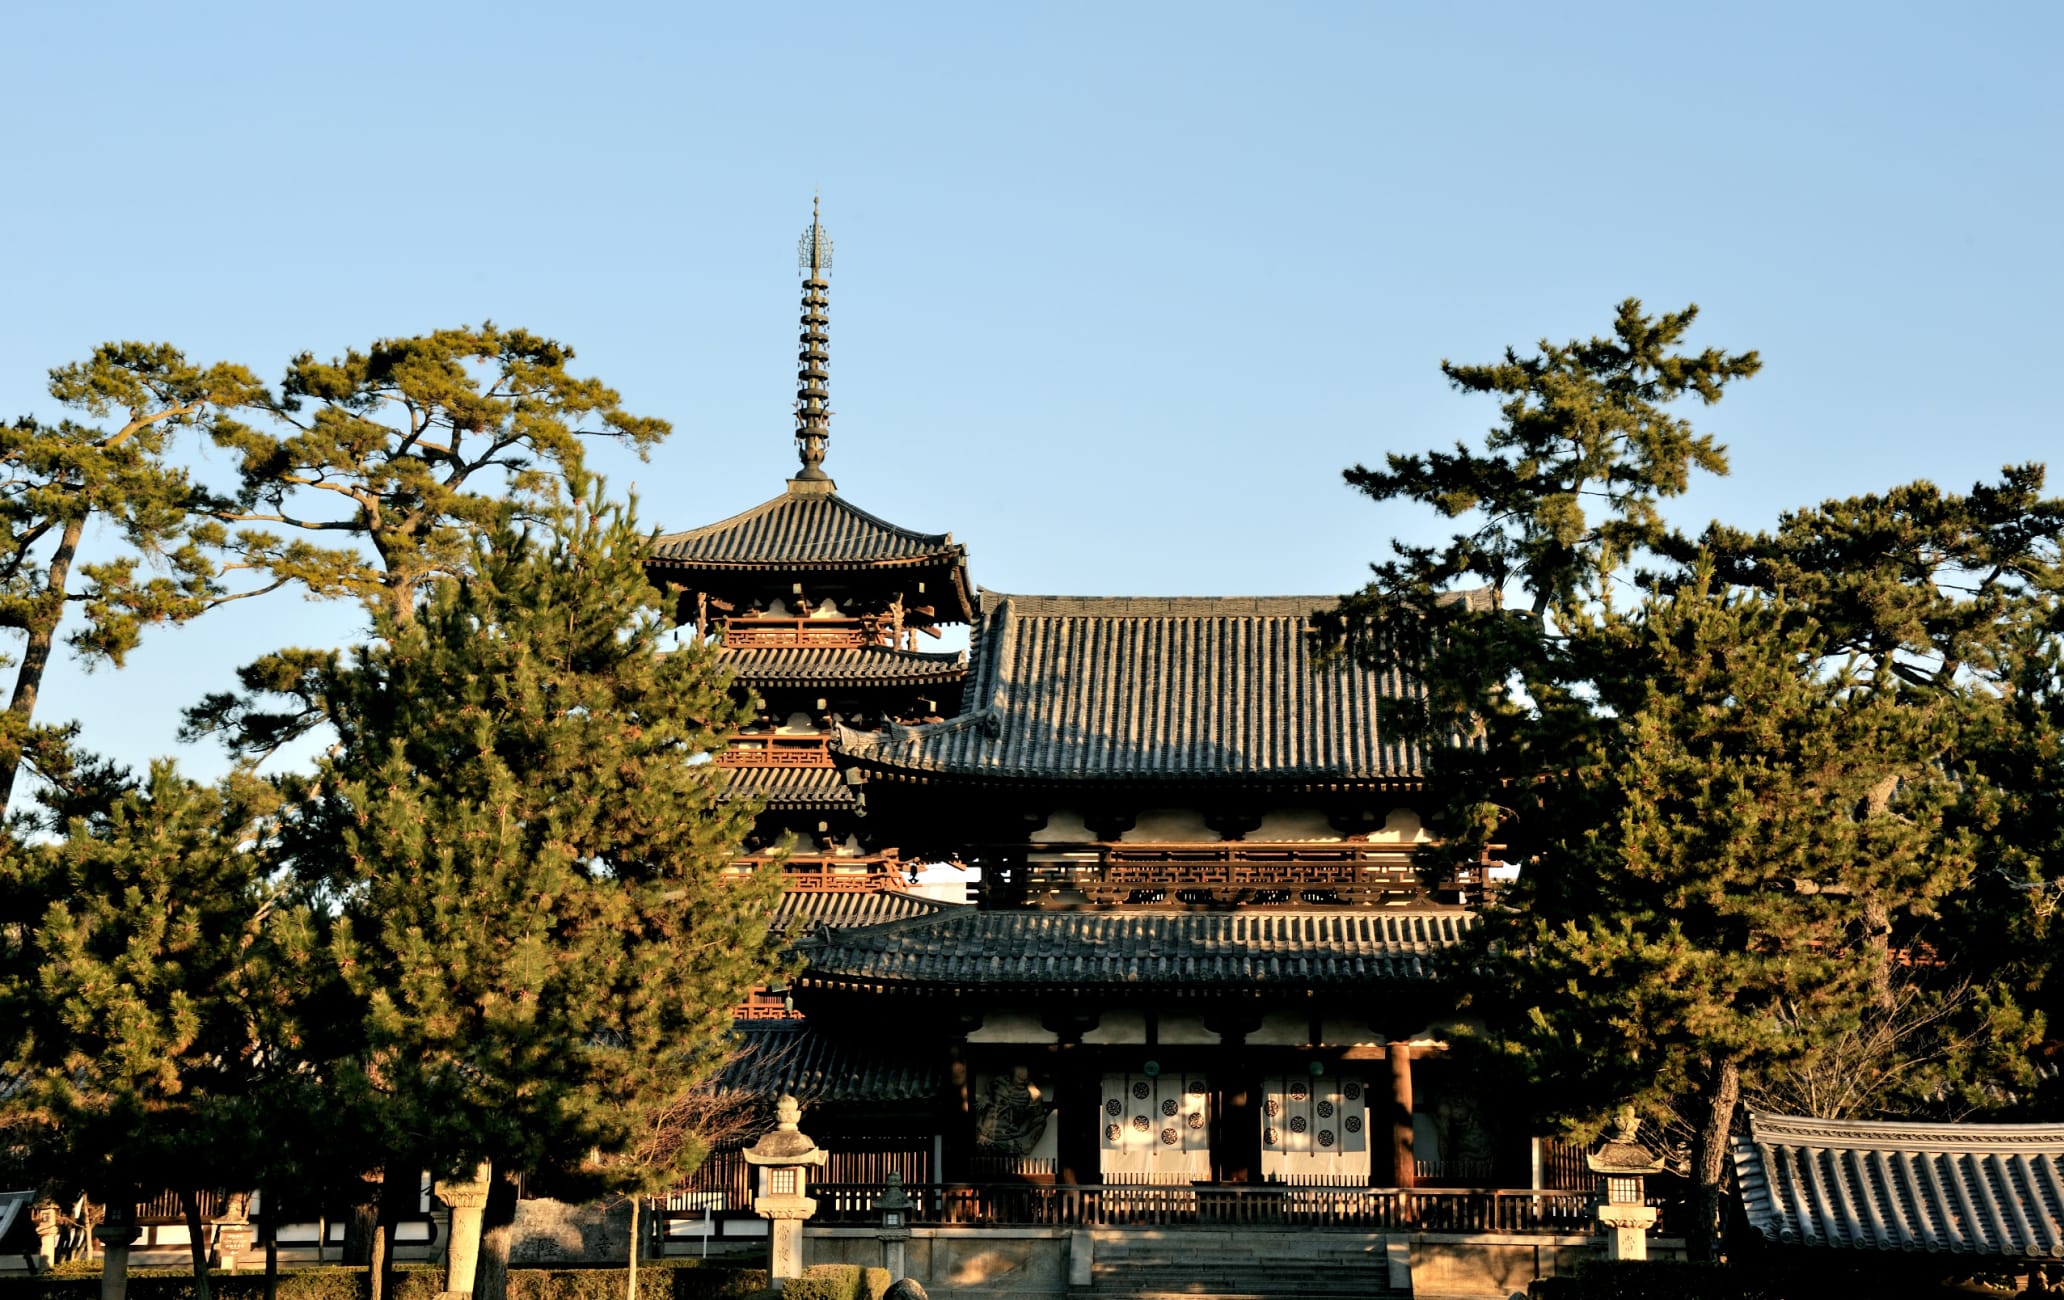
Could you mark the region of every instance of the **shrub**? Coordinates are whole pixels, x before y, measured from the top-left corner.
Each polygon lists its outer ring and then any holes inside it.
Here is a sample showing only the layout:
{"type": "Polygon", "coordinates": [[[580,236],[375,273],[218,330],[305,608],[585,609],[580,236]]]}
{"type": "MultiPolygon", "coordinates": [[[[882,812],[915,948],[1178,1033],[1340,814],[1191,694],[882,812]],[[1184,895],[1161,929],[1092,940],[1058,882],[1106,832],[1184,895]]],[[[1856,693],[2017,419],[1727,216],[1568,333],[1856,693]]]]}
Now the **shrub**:
{"type": "Polygon", "coordinates": [[[1528,1287],[1530,1300],[1772,1300],[1773,1294],[1755,1271],[1725,1265],[1591,1259],[1584,1262],[1575,1275],[1539,1279],[1528,1287]]]}
{"type": "Polygon", "coordinates": [[[862,1300],[882,1300],[894,1280],[888,1269],[881,1267],[865,1267],[862,1276],[862,1300]]]}
{"type": "MultiPolygon", "coordinates": [[[[69,1265],[45,1275],[0,1277],[0,1300],[97,1300],[100,1290],[101,1266],[98,1261],[82,1268],[69,1265]]],[[[279,1277],[277,1300],[364,1300],[368,1290],[363,1268],[332,1266],[283,1271],[279,1277]]],[[[189,1268],[131,1268],[128,1273],[129,1300],[195,1300],[195,1281],[189,1268]]],[[[216,1300],[263,1300],[265,1280],[262,1271],[243,1270],[234,1275],[221,1272],[210,1273],[210,1290],[216,1300]]]]}
{"type": "MultiPolygon", "coordinates": [[[[690,1260],[640,1261],[640,1300],[737,1300],[768,1284],[765,1268],[741,1268],[690,1260]]],[[[628,1283],[626,1269],[606,1268],[510,1269],[508,1300],[622,1300],[628,1283]]],[[[278,1280],[277,1300],[364,1300],[370,1292],[364,1267],[331,1266],[282,1270],[278,1280]]],[[[44,1275],[0,1276],[0,1300],[98,1300],[101,1274],[97,1265],[90,1270],[68,1268],[44,1275]]],[[[128,1300],[195,1300],[194,1278],[188,1269],[130,1269],[128,1300]]],[[[440,1267],[411,1263],[398,1268],[393,1300],[434,1300],[442,1292],[444,1275],[440,1267]]],[[[263,1271],[211,1272],[210,1285],[215,1300],[263,1300],[263,1271]]]]}
{"type": "MultiPolygon", "coordinates": [[[[737,1268],[688,1259],[640,1261],[639,1271],[639,1300],[735,1300],[767,1285],[769,1276],[764,1268],[737,1268]]],[[[507,1291],[508,1300],[622,1300],[627,1288],[627,1269],[614,1266],[510,1269],[507,1291]]],[[[395,1300],[419,1300],[403,1294],[395,1300]]]]}
{"type": "Polygon", "coordinates": [[[859,1265],[839,1264],[808,1266],[800,1278],[790,1279],[782,1289],[783,1300],[862,1300],[865,1271],[859,1265]]]}

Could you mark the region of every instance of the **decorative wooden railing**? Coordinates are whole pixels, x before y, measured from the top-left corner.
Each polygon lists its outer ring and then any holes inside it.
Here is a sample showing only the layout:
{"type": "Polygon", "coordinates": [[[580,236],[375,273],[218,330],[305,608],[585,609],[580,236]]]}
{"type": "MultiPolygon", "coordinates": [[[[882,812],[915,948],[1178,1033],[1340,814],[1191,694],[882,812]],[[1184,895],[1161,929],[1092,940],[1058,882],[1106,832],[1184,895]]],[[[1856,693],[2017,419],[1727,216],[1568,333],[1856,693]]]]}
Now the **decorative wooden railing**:
{"type": "Polygon", "coordinates": [[[1094,846],[1095,857],[1064,861],[1035,861],[1024,864],[1026,890],[1036,896],[1059,888],[1078,891],[1094,904],[1147,903],[1273,903],[1295,905],[1316,902],[1375,903],[1415,897],[1424,892],[1409,858],[1395,851],[1350,846],[1268,847],[1229,842],[1220,844],[1139,844],[1094,846]]]}
{"type": "MultiPolygon", "coordinates": [[[[864,893],[901,890],[907,882],[899,859],[893,853],[865,856],[789,857],[782,862],[787,888],[795,891],[864,893]]],[[[729,871],[743,878],[772,860],[764,855],[752,855],[735,861],[729,871]]]]}
{"type": "MultiPolygon", "coordinates": [[[[957,1226],[1161,1227],[1203,1224],[1451,1232],[1586,1234],[1595,1228],[1595,1195],[1585,1192],[1488,1189],[1467,1190],[1215,1185],[1211,1186],[968,1184],[909,1183],[904,1187],[913,1204],[909,1221],[916,1225],[957,1226]]],[[[819,1204],[812,1223],[847,1226],[877,1225],[882,1183],[872,1182],[813,1182],[807,1191],[819,1204]]],[[[705,1205],[718,1212],[747,1210],[750,1198],[742,1179],[730,1186],[676,1194],[668,1203],[675,1211],[699,1214],[705,1205]]]]}
{"type": "Polygon", "coordinates": [[[722,642],[727,648],[802,647],[838,648],[861,647],[887,643],[879,629],[870,623],[840,618],[792,618],[731,618],[722,625],[722,642]]]}
{"type": "Polygon", "coordinates": [[[834,766],[829,751],[829,736],[822,734],[800,735],[773,735],[748,733],[738,737],[714,759],[717,765],[725,767],[826,768],[834,766]]]}
{"type": "MultiPolygon", "coordinates": [[[[699,1215],[705,1207],[718,1212],[750,1213],[754,1173],[739,1150],[713,1152],[684,1185],[662,1198],[662,1210],[699,1215]]],[[[825,1185],[872,1188],[875,1196],[880,1196],[888,1170],[893,1169],[902,1174],[909,1185],[925,1186],[932,1175],[932,1152],[928,1149],[848,1149],[828,1151],[825,1171],[830,1180],[825,1185]]]]}
{"type": "MultiPolygon", "coordinates": [[[[1230,841],[1220,842],[1041,844],[1036,850],[1047,857],[1008,868],[1013,877],[999,896],[1037,901],[1059,890],[1077,891],[1096,905],[1278,905],[1398,903],[1422,897],[1428,892],[1408,849],[1364,844],[1293,844],[1230,841]]],[[[1480,870],[1436,886],[1478,900],[1489,886],[1480,870]]]]}

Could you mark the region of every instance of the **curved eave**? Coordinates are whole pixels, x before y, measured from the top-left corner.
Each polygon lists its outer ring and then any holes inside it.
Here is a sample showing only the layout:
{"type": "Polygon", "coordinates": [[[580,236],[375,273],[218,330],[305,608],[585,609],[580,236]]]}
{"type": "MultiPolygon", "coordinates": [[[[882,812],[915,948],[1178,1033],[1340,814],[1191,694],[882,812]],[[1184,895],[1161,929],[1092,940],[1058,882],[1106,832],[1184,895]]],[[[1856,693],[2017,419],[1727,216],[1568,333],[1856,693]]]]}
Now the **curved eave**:
{"type": "Polygon", "coordinates": [[[862,786],[876,782],[907,786],[948,785],[977,787],[1077,789],[1109,782],[1157,788],[1261,789],[1301,793],[1342,793],[1424,789],[1427,780],[1421,775],[1370,775],[1317,771],[1175,773],[1127,770],[1057,772],[1031,769],[967,769],[910,766],[833,747],[832,754],[841,769],[852,767],[867,774],[862,786]]]}
{"type": "Polygon", "coordinates": [[[1332,995],[1355,996],[1374,988],[1435,990],[1443,984],[1435,974],[1378,975],[1323,980],[1229,981],[1184,983],[1156,979],[1052,982],[1028,981],[967,982],[885,978],[807,971],[791,980],[795,990],[934,1000],[990,999],[1000,995],[1033,999],[1105,1000],[1126,993],[1148,995],[1155,999],[1267,1002],[1332,995]]]}
{"type": "Polygon", "coordinates": [[[809,687],[829,685],[881,686],[964,685],[965,669],[946,668],[934,671],[918,671],[890,674],[785,673],[781,672],[759,673],[740,671],[735,674],[734,681],[753,687],[809,687]]]}
{"type": "Polygon", "coordinates": [[[709,583],[698,581],[696,575],[790,574],[916,571],[935,570],[945,575],[950,584],[950,607],[932,621],[942,624],[972,624],[975,616],[974,603],[965,572],[965,548],[957,544],[947,550],[922,556],[887,559],[845,560],[708,561],[647,557],[645,567],[653,577],[683,586],[708,588],[709,583]]]}

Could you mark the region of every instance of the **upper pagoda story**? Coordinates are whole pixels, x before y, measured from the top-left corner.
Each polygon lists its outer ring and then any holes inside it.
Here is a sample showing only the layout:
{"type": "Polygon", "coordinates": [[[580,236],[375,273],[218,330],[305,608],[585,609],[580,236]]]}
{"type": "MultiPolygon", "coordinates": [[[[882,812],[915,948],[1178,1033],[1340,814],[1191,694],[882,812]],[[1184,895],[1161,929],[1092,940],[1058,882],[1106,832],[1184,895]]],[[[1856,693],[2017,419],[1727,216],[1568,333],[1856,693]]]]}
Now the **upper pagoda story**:
{"type": "Polygon", "coordinates": [[[868,637],[851,644],[896,644],[909,631],[933,631],[941,624],[972,622],[973,610],[964,547],[947,534],[924,533],[895,525],[843,500],[823,466],[830,438],[828,378],[828,303],[831,243],[816,212],[798,251],[804,278],[794,437],[801,467],[780,496],[726,520],[655,538],[646,566],[655,580],[681,589],[680,615],[706,633],[714,623],[755,618],[864,618],[868,637]]]}
{"type": "Polygon", "coordinates": [[[896,526],[839,498],[831,481],[795,479],[781,496],[718,523],[656,538],[647,563],[656,578],[717,599],[753,589],[757,581],[793,576],[832,585],[849,585],[875,577],[902,596],[911,626],[972,622],[973,615],[963,547],[948,534],[926,534],[896,526]]]}
{"type": "Polygon", "coordinates": [[[940,723],[866,731],[841,726],[833,748],[867,780],[992,780],[1064,784],[1162,781],[1317,786],[1418,784],[1426,766],[1423,743],[1390,734],[1381,716],[1386,706],[1423,698],[1422,685],[1405,672],[1372,670],[1349,657],[1324,655],[1312,627],[1314,613],[1335,603],[1332,597],[1115,598],[1006,595],[984,590],[961,716],[940,723]]]}

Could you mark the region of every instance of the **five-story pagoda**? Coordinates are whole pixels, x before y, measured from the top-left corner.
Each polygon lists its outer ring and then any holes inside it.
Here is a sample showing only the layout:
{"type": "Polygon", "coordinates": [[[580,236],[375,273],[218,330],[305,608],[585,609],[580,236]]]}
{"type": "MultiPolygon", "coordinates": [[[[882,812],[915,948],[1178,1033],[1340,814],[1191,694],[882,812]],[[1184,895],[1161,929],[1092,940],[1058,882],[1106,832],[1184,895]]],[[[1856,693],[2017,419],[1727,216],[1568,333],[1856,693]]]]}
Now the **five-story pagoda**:
{"type": "Polygon", "coordinates": [[[729,769],[728,792],[765,801],[743,870],[757,865],[789,838],[790,911],[838,910],[828,894],[847,896],[840,920],[888,919],[905,911],[886,897],[867,905],[852,895],[895,893],[904,878],[894,847],[872,852],[862,849],[856,800],[833,764],[827,743],[834,723],[868,728],[933,720],[957,714],[965,668],[962,654],[916,650],[918,634],[936,638],[942,625],[968,623],[973,616],[963,548],[948,534],[928,534],[896,526],[846,502],[823,467],[829,440],[828,305],[832,244],[815,211],[798,249],[804,281],[794,436],[801,467],[779,496],[729,519],[656,538],[647,567],[653,579],[676,594],[678,621],[720,645],[738,680],[760,700],[759,721],[717,760],[729,769]]]}

